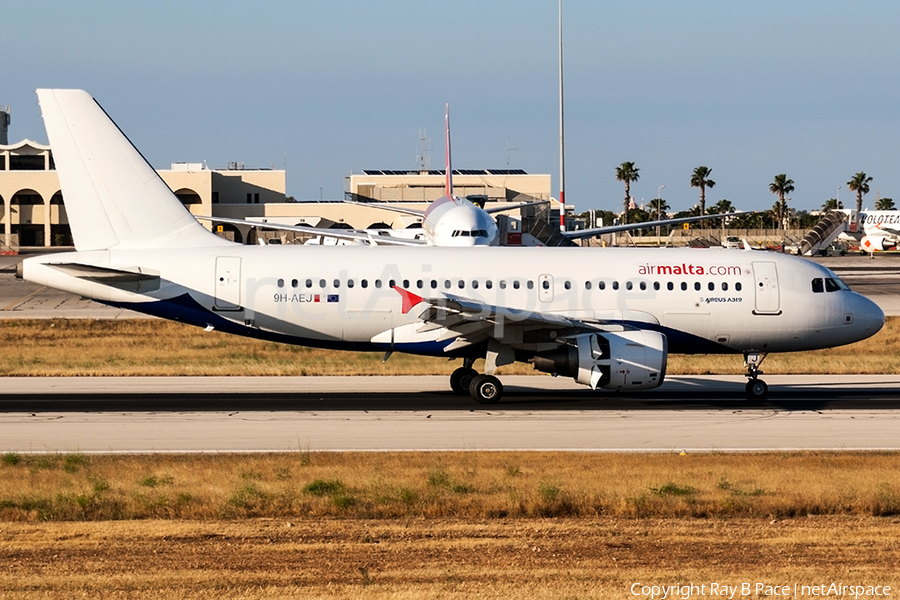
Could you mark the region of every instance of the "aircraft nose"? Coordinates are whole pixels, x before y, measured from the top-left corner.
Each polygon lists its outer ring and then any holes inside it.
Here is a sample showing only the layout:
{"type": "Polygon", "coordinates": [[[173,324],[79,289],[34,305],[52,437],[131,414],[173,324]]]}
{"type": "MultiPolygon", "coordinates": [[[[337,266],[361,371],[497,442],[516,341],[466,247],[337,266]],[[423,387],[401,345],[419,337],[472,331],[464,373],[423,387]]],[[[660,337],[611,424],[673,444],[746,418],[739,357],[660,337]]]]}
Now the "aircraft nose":
{"type": "Polygon", "coordinates": [[[859,340],[865,339],[875,334],[883,327],[885,320],[885,316],[883,311],[876,303],[862,295],[854,293],[854,299],[851,306],[852,316],[854,329],[859,333],[859,340]]]}

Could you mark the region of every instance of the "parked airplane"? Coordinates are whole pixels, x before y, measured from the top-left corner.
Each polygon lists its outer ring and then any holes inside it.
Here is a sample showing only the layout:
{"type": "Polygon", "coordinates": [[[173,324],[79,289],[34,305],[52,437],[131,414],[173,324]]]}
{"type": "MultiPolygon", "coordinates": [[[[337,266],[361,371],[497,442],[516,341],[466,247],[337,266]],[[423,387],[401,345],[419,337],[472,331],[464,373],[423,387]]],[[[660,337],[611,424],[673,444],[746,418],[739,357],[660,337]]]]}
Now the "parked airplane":
{"type": "MultiPolygon", "coordinates": [[[[542,201],[508,204],[487,208],[477,205],[468,198],[455,195],[453,191],[449,115],[449,105],[445,106],[445,191],[444,195],[430,203],[426,211],[395,206],[385,203],[348,202],[353,204],[393,211],[422,218],[422,229],[395,230],[391,229],[366,230],[328,229],[221,217],[197,216],[197,220],[246,226],[316,235],[306,244],[319,245],[334,245],[357,244],[415,246],[426,245],[452,247],[477,246],[495,246],[501,244],[497,225],[492,215],[498,213],[549,203],[542,201]]],[[[641,223],[611,226],[561,233],[565,238],[580,239],[625,231],[662,226],[668,226],[733,216],[733,214],[698,216],[641,223]]]]}
{"type": "Polygon", "coordinates": [[[464,364],[451,375],[451,388],[480,402],[498,402],[504,388],[494,372],[513,361],[531,362],[540,371],[569,376],[593,389],[636,390],[655,388],[664,382],[668,353],[743,353],[750,395],[761,396],[768,391],[759,367],[766,353],[828,348],[868,338],[883,326],[884,314],[873,302],[852,291],[828,268],[796,257],[745,250],[577,248],[401,248],[389,247],[243,246],[215,236],[196,221],[90,95],[81,90],[37,90],[77,251],[30,257],[20,263],[19,275],[25,279],[122,307],[211,329],[284,343],[350,350],[374,350],[462,358],[464,364]],[[485,372],[479,375],[472,367],[477,358],[485,358],[485,372]]]}
{"type": "Polygon", "coordinates": [[[873,211],[865,211],[860,214],[860,221],[863,226],[864,235],[860,241],[860,250],[872,253],[885,250],[900,244],[900,210],[875,210],[873,211]]]}
{"type": "Polygon", "coordinates": [[[364,243],[374,245],[388,245],[415,246],[424,245],[458,247],[473,246],[494,246],[500,243],[497,225],[492,214],[545,203],[546,201],[506,204],[486,209],[477,205],[467,198],[455,195],[453,191],[450,145],[449,104],[445,112],[446,162],[445,171],[445,192],[443,196],[431,202],[426,210],[397,207],[381,203],[351,203],[389,210],[418,217],[422,220],[421,230],[360,230],[326,229],[255,222],[238,219],[202,216],[197,219],[229,224],[260,226],[270,229],[315,234],[314,243],[329,244],[364,243]]]}

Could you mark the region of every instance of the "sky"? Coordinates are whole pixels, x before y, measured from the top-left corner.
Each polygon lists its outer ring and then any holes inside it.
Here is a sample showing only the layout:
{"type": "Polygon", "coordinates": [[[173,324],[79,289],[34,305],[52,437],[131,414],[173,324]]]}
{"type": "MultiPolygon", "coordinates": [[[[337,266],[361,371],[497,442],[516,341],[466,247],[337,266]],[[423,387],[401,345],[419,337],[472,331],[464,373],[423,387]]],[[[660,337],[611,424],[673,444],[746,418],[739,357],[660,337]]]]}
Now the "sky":
{"type": "MultiPolygon", "coordinates": [[[[511,168],[552,175],[554,198],[559,193],[558,0],[430,1],[395,0],[388,3],[354,1],[158,1],[150,2],[38,0],[2,4],[4,49],[0,67],[0,106],[11,106],[10,144],[26,138],[47,143],[34,90],[41,87],[78,88],[90,91],[155,168],[168,168],[172,162],[205,162],[213,169],[232,163],[286,169],[287,193],[299,200],[342,199],[345,175],[365,169],[415,169],[424,131],[432,168],[443,168],[444,103],[450,103],[454,169],[511,168]]],[[[641,171],[631,190],[637,202],[649,202],[660,193],[673,210],[686,210],[698,202],[698,190],[688,186],[696,166],[710,166],[716,186],[707,192],[708,206],[726,197],[741,210],[769,209],[777,199],[767,189],[776,174],[784,173],[796,183],[789,206],[814,211],[836,195],[848,208],[856,202],[846,183],[859,170],[874,178],[863,206],[873,207],[876,195],[900,199],[900,80],[896,68],[900,55],[900,4],[894,1],[762,0],[741,3],[693,0],[563,1],[565,93],[566,201],[579,212],[589,209],[620,210],[624,193],[614,168],[632,160],[641,171]]]]}

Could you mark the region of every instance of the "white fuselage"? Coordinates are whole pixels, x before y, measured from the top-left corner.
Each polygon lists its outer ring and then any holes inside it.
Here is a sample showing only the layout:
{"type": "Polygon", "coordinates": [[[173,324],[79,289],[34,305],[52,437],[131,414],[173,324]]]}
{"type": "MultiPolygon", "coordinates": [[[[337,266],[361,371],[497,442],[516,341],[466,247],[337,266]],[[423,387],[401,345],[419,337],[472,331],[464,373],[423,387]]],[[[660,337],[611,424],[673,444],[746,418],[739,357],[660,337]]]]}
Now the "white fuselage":
{"type": "Polygon", "coordinates": [[[423,226],[425,233],[425,239],[430,245],[456,247],[498,245],[498,230],[495,220],[490,214],[467,199],[453,196],[443,196],[430,204],[424,215],[423,226]]]}
{"type": "MultiPolygon", "coordinates": [[[[252,246],[233,245],[204,248],[117,250],[55,254],[26,259],[22,265],[25,279],[151,314],[246,335],[306,345],[345,348],[380,348],[432,355],[443,355],[447,342],[440,342],[440,331],[416,332],[419,310],[401,311],[401,297],[392,284],[427,299],[439,299],[446,294],[523,312],[561,315],[589,322],[622,322],[665,333],[671,353],[774,352],[827,348],[871,337],[883,325],[883,312],[870,300],[845,288],[821,284],[825,280],[840,281],[829,269],[803,259],[758,251],[717,249],[503,248],[252,246]],[[159,289],[136,293],[74,275],[57,265],[75,264],[159,274],[159,289]]],[[[540,340],[530,350],[542,351],[540,340]]],[[[529,349],[526,338],[518,347],[529,349]]]]}

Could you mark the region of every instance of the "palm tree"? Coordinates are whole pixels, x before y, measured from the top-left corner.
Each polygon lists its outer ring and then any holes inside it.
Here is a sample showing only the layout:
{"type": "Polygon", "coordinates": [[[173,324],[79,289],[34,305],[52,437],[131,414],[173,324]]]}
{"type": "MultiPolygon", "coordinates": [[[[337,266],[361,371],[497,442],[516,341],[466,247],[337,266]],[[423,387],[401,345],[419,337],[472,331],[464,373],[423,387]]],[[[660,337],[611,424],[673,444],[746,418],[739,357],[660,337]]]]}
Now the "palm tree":
{"type": "Polygon", "coordinates": [[[623,162],[620,166],[616,168],[616,177],[618,181],[624,182],[625,195],[623,217],[624,223],[628,224],[628,213],[630,205],[630,184],[639,179],[639,171],[634,162],[623,162]]]}
{"type": "Polygon", "coordinates": [[[834,198],[831,198],[824,203],[822,209],[827,212],[834,210],[843,209],[843,204],[838,200],[834,198]]]}
{"type": "Polygon", "coordinates": [[[654,198],[649,202],[648,207],[649,211],[648,212],[656,218],[661,219],[667,218],[667,211],[671,208],[663,198],[656,199],[654,198]]]}
{"type": "Polygon", "coordinates": [[[856,206],[857,214],[859,214],[862,210],[862,197],[870,191],[869,184],[873,178],[867,176],[865,172],[858,172],[847,183],[849,191],[855,191],[857,196],[856,206]]]}
{"type": "Polygon", "coordinates": [[[883,211],[892,210],[896,210],[895,204],[892,198],[881,198],[876,201],[876,210],[885,210],[883,211]]]}
{"type": "Polygon", "coordinates": [[[769,185],[770,192],[777,195],[779,200],[777,205],[778,209],[779,223],[783,224],[784,218],[786,214],[786,208],[785,195],[791,193],[795,189],[793,180],[787,178],[786,174],[778,174],[769,185]]]}
{"type": "Polygon", "coordinates": [[[693,172],[690,181],[690,186],[700,188],[699,201],[699,208],[701,216],[706,214],[705,199],[705,192],[706,188],[713,188],[716,182],[708,178],[712,170],[705,166],[698,166],[693,172]]]}
{"type": "MultiPolygon", "coordinates": [[[[734,212],[734,207],[730,200],[726,199],[722,199],[713,206],[707,209],[708,214],[728,214],[734,212]]],[[[725,224],[725,220],[724,218],[720,220],[720,226],[724,228],[725,224]]]]}

